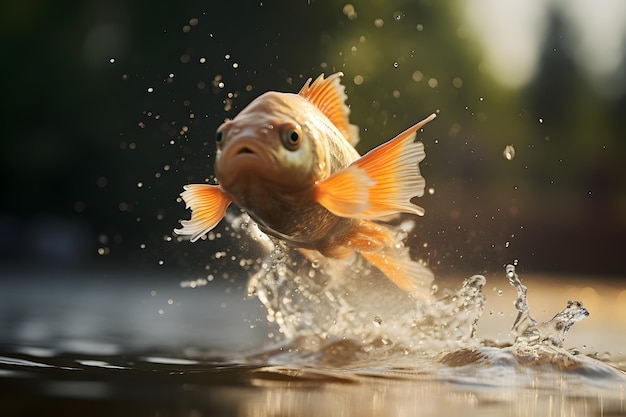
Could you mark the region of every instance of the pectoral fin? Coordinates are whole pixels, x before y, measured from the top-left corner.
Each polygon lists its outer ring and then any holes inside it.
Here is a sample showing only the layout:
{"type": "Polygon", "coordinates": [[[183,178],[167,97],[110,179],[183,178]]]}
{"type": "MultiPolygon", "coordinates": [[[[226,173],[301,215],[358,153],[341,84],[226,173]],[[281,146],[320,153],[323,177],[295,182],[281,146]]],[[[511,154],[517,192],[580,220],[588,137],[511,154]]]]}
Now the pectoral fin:
{"type": "Polygon", "coordinates": [[[194,242],[217,225],[224,216],[227,208],[232,201],[223,194],[220,186],[204,184],[191,184],[185,186],[181,196],[186,203],[186,207],[192,210],[191,219],[181,221],[182,228],[173,230],[176,234],[186,236],[191,236],[190,240],[194,242]]]}
{"type": "Polygon", "coordinates": [[[434,113],[388,142],[372,150],[349,166],[316,185],[315,190],[315,200],[337,216],[364,219],[374,219],[403,212],[424,215],[424,209],[410,202],[411,198],[424,195],[425,179],[420,175],[419,164],[425,157],[424,147],[421,142],[415,142],[416,132],[437,116],[434,113]]]}

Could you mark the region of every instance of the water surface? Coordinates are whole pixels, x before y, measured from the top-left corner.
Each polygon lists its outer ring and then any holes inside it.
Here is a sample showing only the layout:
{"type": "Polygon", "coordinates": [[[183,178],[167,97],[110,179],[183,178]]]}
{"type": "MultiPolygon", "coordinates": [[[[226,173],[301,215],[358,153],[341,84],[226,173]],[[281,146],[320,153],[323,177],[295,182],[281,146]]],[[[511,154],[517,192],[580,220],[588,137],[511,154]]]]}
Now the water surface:
{"type": "MultiPolygon", "coordinates": [[[[425,415],[626,415],[623,345],[624,315],[615,315],[623,309],[623,290],[615,286],[594,284],[597,299],[590,298],[590,318],[572,326],[562,347],[520,339],[510,331],[518,313],[512,305],[517,297],[504,272],[484,280],[472,278],[465,287],[453,281],[444,304],[454,310],[462,329],[416,330],[419,339],[401,339],[403,324],[393,322],[385,309],[371,319],[371,329],[354,329],[352,337],[312,338],[310,333],[281,338],[277,325],[265,323],[266,312],[255,298],[244,299],[245,289],[230,288],[217,281],[201,288],[183,288],[175,277],[95,276],[86,274],[46,273],[27,274],[16,272],[0,280],[0,327],[1,331],[0,378],[3,415],[22,416],[39,414],[56,415],[219,415],[261,416],[266,415],[425,415]],[[474,317],[451,300],[462,293],[469,296],[472,308],[485,308],[473,331],[474,317]],[[443,333],[458,335],[445,343],[435,343],[443,333]]],[[[563,296],[593,294],[588,282],[560,277],[535,277],[523,280],[529,289],[530,309],[548,316],[544,322],[537,320],[534,325],[545,324],[568,304],[563,296]],[[548,282],[563,282],[559,288],[548,282]]]]}

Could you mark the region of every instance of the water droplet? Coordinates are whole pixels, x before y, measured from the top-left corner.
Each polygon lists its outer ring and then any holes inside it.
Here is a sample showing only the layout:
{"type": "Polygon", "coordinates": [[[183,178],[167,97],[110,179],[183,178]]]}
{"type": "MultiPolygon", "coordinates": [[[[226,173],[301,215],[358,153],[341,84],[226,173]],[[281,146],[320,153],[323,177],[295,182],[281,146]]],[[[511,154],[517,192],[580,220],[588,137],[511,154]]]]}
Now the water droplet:
{"type": "Polygon", "coordinates": [[[96,181],[96,186],[97,184],[98,188],[103,188],[107,186],[108,182],[107,178],[103,176],[99,176],[96,181]]]}
{"type": "Polygon", "coordinates": [[[399,65],[398,62],[394,62],[393,65],[394,68],[398,68],[399,65]]]}
{"type": "Polygon", "coordinates": [[[505,159],[510,160],[514,159],[515,155],[515,150],[513,146],[514,145],[507,145],[504,150],[503,153],[503,157],[504,155],[505,159]]]}
{"type": "Polygon", "coordinates": [[[343,10],[342,10],[344,15],[350,20],[355,20],[358,16],[356,11],[353,5],[348,3],[349,4],[344,5],[343,10]]]}
{"type": "Polygon", "coordinates": [[[376,327],[380,327],[382,324],[382,320],[379,316],[375,316],[373,319],[373,323],[376,327]]]}
{"type": "Polygon", "coordinates": [[[510,264],[506,266],[506,272],[507,278],[512,279],[515,277],[515,266],[514,266],[510,264]]]}

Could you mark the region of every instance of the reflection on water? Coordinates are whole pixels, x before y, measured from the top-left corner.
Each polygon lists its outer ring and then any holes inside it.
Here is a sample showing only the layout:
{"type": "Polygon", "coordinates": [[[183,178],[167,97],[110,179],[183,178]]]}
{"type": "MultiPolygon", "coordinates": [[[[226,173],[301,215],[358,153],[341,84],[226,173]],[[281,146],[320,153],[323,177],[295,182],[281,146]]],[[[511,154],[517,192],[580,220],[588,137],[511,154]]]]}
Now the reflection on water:
{"type": "Polygon", "coordinates": [[[585,358],[579,367],[559,369],[544,364],[540,367],[521,367],[511,354],[498,348],[483,347],[476,351],[458,351],[453,359],[449,356],[438,362],[405,357],[389,361],[372,358],[368,364],[328,368],[280,365],[267,366],[250,359],[234,363],[221,359],[180,359],[146,355],[81,358],[62,354],[48,359],[17,354],[1,358],[0,388],[4,406],[3,415],[30,415],[44,411],[48,415],[73,415],[81,411],[97,409],[103,415],[213,416],[218,415],[260,416],[289,415],[312,416],[366,415],[377,416],[395,415],[402,416],[456,415],[462,412],[467,415],[625,415],[624,374],[604,364],[585,358]]]}

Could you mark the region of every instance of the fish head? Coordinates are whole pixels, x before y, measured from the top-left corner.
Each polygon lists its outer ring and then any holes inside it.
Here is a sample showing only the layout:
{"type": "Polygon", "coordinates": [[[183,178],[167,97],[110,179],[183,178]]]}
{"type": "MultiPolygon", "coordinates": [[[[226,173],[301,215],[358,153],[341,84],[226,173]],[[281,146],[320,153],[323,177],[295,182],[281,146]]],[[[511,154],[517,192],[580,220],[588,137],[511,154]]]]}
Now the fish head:
{"type": "Polygon", "coordinates": [[[253,187],[259,188],[276,187],[286,191],[293,191],[309,187],[322,176],[327,174],[328,167],[326,161],[328,152],[322,141],[322,135],[315,121],[317,109],[304,99],[296,94],[268,92],[253,101],[233,119],[222,124],[217,130],[216,137],[217,151],[215,167],[216,176],[223,189],[235,197],[253,187]]]}

